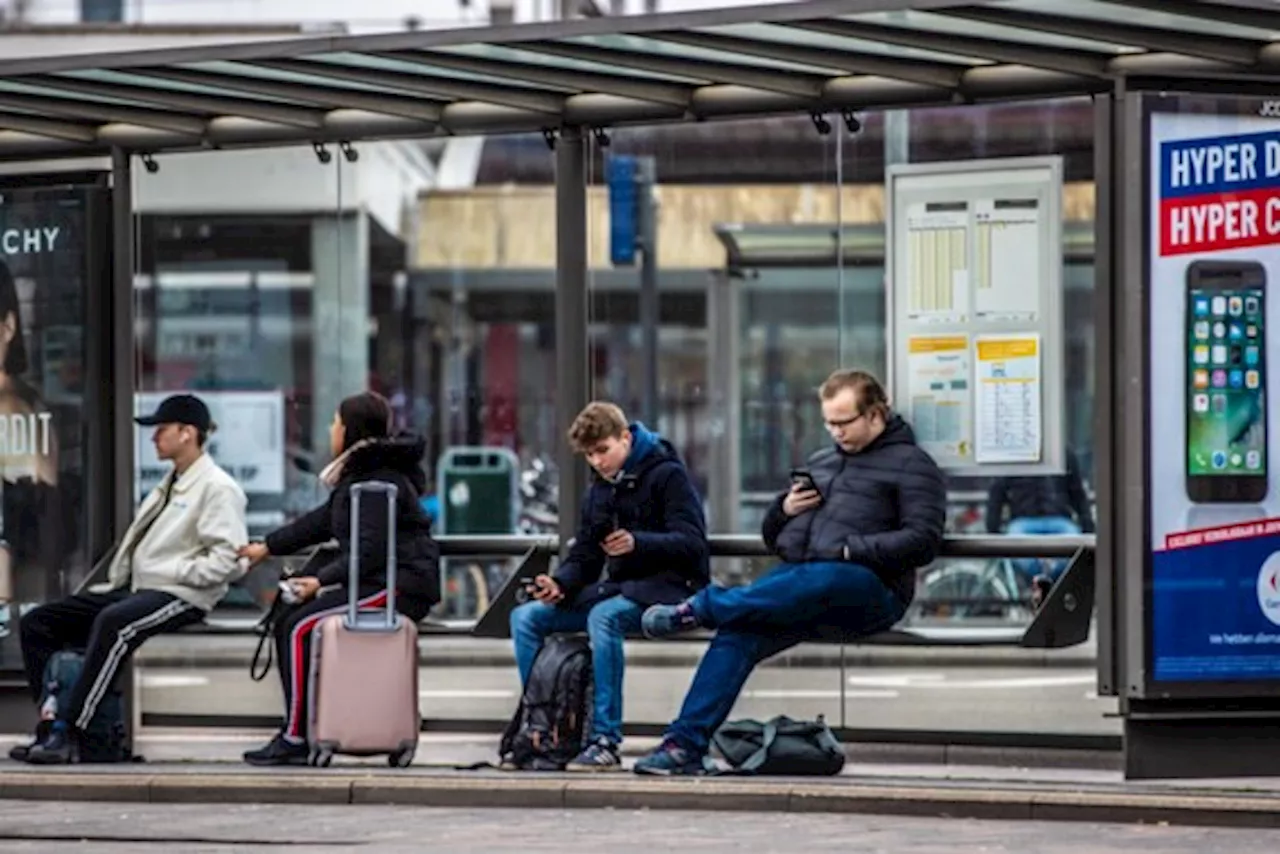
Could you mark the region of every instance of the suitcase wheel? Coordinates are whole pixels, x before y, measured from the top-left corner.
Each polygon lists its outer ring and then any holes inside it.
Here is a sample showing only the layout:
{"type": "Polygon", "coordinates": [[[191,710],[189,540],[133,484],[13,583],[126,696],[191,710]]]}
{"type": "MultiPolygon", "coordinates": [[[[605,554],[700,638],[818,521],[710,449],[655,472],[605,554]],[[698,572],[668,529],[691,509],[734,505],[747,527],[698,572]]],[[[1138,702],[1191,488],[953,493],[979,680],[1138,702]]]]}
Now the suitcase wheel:
{"type": "Polygon", "coordinates": [[[388,766],[395,768],[405,768],[410,766],[414,758],[415,752],[413,748],[403,750],[392,753],[388,756],[388,766]]]}
{"type": "Polygon", "coordinates": [[[334,755],[333,751],[323,748],[316,747],[311,749],[308,759],[308,764],[314,767],[328,767],[331,763],[334,755]]]}

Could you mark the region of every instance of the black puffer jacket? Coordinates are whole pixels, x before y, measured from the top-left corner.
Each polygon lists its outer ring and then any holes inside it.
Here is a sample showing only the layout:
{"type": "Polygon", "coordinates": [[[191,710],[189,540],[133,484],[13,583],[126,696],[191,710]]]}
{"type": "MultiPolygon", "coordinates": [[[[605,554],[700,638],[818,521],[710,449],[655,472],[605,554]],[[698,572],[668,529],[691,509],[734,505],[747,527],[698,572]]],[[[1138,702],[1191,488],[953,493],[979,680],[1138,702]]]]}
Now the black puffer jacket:
{"type": "Polygon", "coordinates": [[[579,527],[573,547],[554,575],[565,592],[565,603],[584,611],[605,598],[621,595],[641,605],[678,603],[707,585],[710,580],[709,553],[702,502],[672,444],[637,422],[629,426],[633,437],[632,450],[624,465],[623,476],[613,483],[597,477],[583,500],[579,527]],[[599,544],[616,529],[627,529],[635,538],[635,552],[608,560],[599,544]]]}
{"type": "Polygon", "coordinates": [[[777,498],[763,521],[763,538],[772,551],[787,562],[845,561],[868,567],[906,603],[914,596],[915,570],[930,563],[938,555],[943,539],[946,494],[943,475],[932,458],[916,444],[912,430],[901,417],[893,415],[880,436],[860,452],[851,455],[835,446],[818,452],[809,459],[809,469],[824,501],[817,509],[789,519],[781,509],[785,493],[777,498]]]}
{"type": "MultiPolygon", "coordinates": [[[[420,465],[426,442],[420,437],[407,434],[361,446],[349,454],[340,477],[326,503],[266,537],[266,544],[272,555],[286,555],[334,539],[339,544],[336,559],[319,567],[314,574],[323,585],[349,584],[349,557],[352,544],[350,487],[358,482],[381,481],[397,486],[396,533],[398,611],[420,621],[440,598],[438,545],[430,535],[431,521],[419,502],[427,481],[420,465]]],[[[386,587],[388,509],[384,494],[368,493],[361,497],[358,544],[361,596],[371,595],[386,587]]]]}
{"type": "Polygon", "coordinates": [[[1078,462],[1074,453],[1067,451],[1065,459],[1065,472],[1061,475],[1027,476],[997,478],[990,488],[986,516],[986,525],[989,533],[1001,532],[1004,522],[1004,506],[1010,509],[1009,519],[1055,517],[1074,518],[1083,533],[1092,533],[1095,529],[1094,520],[1078,462]]]}

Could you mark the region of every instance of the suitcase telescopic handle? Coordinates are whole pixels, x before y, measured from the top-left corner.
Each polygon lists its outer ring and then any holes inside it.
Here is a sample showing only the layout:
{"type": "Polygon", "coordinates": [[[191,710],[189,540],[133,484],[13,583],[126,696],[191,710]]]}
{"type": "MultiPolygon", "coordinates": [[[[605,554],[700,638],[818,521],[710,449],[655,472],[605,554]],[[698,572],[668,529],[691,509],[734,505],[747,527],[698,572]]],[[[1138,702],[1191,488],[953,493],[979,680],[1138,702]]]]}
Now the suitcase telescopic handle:
{"type": "Polygon", "coordinates": [[[350,575],[347,627],[355,630],[392,630],[397,627],[396,594],[397,550],[396,545],[397,485],[381,481],[367,481],[354,484],[350,487],[351,505],[351,526],[349,563],[350,575]],[[365,493],[381,493],[387,496],[388,514],[387,537],[386,576],[387,591],[384,623],[380,626],[360,626],[358,621],[359,583],[359,529],[361,496],[365,493]]]}

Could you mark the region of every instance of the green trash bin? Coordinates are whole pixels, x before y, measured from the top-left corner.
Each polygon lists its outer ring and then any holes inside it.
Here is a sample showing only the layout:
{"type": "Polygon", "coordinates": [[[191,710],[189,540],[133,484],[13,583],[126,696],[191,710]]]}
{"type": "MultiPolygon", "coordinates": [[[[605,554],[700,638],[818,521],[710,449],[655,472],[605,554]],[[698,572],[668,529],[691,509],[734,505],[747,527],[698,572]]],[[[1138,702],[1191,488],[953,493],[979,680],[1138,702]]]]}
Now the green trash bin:
{"type": "MultiPolygon", "coordinates": [[[[445,534],[506,535],[516,533],[519,513],[518,498],[519,462],[513,452],[503,447],[462,446],[449,449],[441,456],[437,468],[437,495],[439,502],[439,530],[445,534]]],[[[442,617],[449,619],[479,619],[490,607],[490,591],[505,582],[509,561],[483,562],[473,558],[460,557],[442,559],[442,617]]]]}
{"type": "Polygon", "coordinates": [[[505,447],[461,446],[448,449],[441,457],[437,469],[437,494],[440,508],[439,529],[443,534],[512,534],[516,532],[518,521],[518,494],[519,462],[515,454],[505,447]]]}

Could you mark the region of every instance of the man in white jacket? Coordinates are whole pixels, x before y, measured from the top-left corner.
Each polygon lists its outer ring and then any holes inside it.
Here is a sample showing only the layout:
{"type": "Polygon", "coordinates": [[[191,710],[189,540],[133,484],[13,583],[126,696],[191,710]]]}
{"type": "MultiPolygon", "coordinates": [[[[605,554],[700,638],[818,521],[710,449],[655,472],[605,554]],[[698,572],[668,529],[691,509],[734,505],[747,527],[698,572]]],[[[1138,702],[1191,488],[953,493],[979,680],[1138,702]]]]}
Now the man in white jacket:
{"type": "Polygon", "coordinates": [[[200,621],[226,593],[229,585],[241,572],[235,551],[248,540],[245,517],[247,499],[241,487],[204,452],[205,441],[214,426],[205,403],[192,395],[175,395],[163,400],[154,414],[135,419],[139,425],[156,427],[153,439],[158,457],[174,464],[171,471],[143,502],[110,563],[107,582],[89,587],[89,591],[38,607],[21,619],[21,643],[26,675],[33,695],[39,702],[46,664],[57,651],[68,647],[85,649],[82,673],[40,741],[11,750],[11,757],[35,764],[65,764],[78,762],[81,736],[126,659],[148,638],[200,621]]]}

